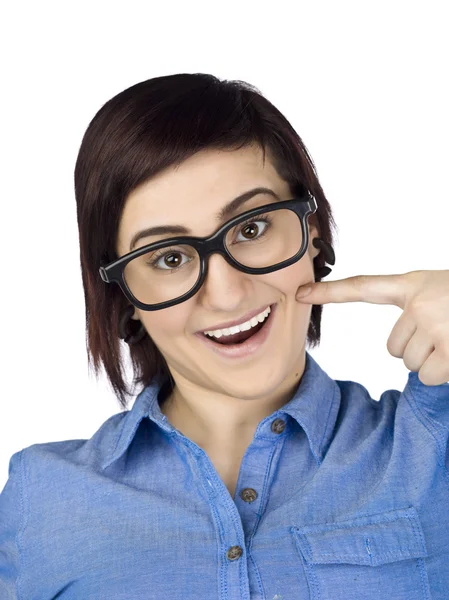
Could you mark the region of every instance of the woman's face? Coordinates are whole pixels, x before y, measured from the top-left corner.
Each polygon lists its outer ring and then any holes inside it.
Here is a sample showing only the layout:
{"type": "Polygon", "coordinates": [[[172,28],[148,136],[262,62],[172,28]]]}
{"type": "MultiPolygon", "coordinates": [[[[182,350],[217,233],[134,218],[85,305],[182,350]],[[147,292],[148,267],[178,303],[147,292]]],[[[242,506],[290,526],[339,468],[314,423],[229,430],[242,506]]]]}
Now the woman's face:
{"type": "MultiPolygon", "coordinates": [[[[208,275],[200,291],[183,303],[157,311],[144,311],[136,308],[134,317],[139,319],[164,357],[177,385],[198,386],[236,398],[259,398],[270,394],[294,375],[295,368],[302,364],[305,354],[305,344],[312,306],[295,301],[295,292],[300,285],[314,281],[313,259],[319,252],[310,242],[320,234],[315,226],[309,225],[309,248],[300,261],[286,268],[264,275],[246,274],[234,268],[219,254],[210,256],[208,275]],[[277,304],[268,338],[256,352],[244,358],[226,358],[217,354],[196,335],[197,331],[212,330],[225,321],[242,320],[251,311],[277,304]]],[[[250,189],[263,186],[272,189],[283,201],[292,198],[291,190],[275,171],[267,151],[265,167],[262,162],[262,149],[255,145],[235,151],[204,150],[189,158],[178,167],[168,169],[133,191],[127,199],[120,222],[117,244],[118,257],[130,252],[130,242],[136,232],[147,227],[168,224],[182,225],[191,230],[190,235],[204,237],[213,233],[219,225],[214,217],[226,203],[250,189]]],[[[236,214],[276,200],[268,194],[258,194],[239,208],[236,214]]],[[[138,241],[135,249],[158,240],[159,238],[144,238],[138,241]]]]}

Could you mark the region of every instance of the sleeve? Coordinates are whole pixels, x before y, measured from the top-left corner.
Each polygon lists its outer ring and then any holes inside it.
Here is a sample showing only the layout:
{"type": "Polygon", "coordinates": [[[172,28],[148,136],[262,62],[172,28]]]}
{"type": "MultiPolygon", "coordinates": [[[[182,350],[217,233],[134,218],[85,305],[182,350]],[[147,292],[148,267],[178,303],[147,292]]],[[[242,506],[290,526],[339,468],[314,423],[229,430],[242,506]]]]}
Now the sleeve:
{"type": "Polygon", "coordinates": [[[435,386],[427,386],[422,383],[418,376],[418,372],[410,372],[404,394],[412,406],[415,413],[421,422],[427,429],[436,442],[439,450],[441,464],[449,470],[449,383],[445,383],[435,386]]]}
{"type": "Polygon", "coordinates": [[[22,489],[21,478],[23,449],[11,456],[9,463],[8,479],[0,495],[0,600],[18,600],[17,583],[20,571],[20,540],[22,509],[22,489]]]}

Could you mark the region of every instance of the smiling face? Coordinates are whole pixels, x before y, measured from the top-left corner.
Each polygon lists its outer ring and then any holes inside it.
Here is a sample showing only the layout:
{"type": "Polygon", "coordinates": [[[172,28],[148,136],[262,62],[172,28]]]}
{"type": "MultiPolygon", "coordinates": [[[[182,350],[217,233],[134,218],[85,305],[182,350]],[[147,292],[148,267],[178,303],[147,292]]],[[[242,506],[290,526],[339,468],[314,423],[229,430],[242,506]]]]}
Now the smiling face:
{"type": "MultiPolygon", "coordinates": [[[[293,385],[299,369],[303,367],[305,358],[305,344],[312,306],[295,301],[295,292],[300,285],[314,281],[313,258],[320,252],[311,243],[313,238],[319,236],[318,228],[309,224],[309,247],[303,257],[291,266],[263,275],[246,274],[234,268],[219,254],[210,255],[207,278],[198,293],[183,303],[157,311],[135,310],[134,317],[139,319],[163,356],[178,387],[199,388],[240,399],[263,398],[283,386],[293,385]],[[244,358],[226,358],[213,351],[198,335],[198,331],[217,329],[216,325],[235,320],[244,321],[247,314],[276,304],[268,337],[256,352],[244,358]]],[[[143,228],[172,224],[185,226],[193,236],[204,237],[211,235],[218,227],[215,215],[232,199],[255,187],[271,188],[283,201],[293,198],[289,185],[278,176],[267,150],[265,166],[261,148],[254,145],[231,151],[204,150],[189,158],[176,168],[169,168],[135,190],[128,196],[120,221],[117,243],[117,253],[119,257],[129,252],[132,238],[143,228]]],[[[270,194],[258,194],[239,207],[233,217],[255,207],[276,201],[270,194]]],[[[138,248],[164,237],[176,237],[172,235],[142,238],[134,245],[138,248]]]]}

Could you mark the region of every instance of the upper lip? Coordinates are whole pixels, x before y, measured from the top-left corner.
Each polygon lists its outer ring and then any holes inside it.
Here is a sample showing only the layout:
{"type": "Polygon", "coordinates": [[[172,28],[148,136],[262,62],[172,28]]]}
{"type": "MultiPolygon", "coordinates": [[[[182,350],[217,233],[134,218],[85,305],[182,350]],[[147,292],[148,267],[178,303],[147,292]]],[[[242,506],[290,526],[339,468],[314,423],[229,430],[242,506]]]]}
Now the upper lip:
{"type": "Polygon", "coordinates": [[[236,320],[226,322],[206,328],[197,332],[198,333],[203,333],[206,331],[216,331],[214,330],[229,328],[234,326],[239,325],[249,320],[259,314],[263,312],[269,307],[271,308],[271,304],[262,306],[261,308],[252,311],[248,313],[240,318],[236,320]]]}

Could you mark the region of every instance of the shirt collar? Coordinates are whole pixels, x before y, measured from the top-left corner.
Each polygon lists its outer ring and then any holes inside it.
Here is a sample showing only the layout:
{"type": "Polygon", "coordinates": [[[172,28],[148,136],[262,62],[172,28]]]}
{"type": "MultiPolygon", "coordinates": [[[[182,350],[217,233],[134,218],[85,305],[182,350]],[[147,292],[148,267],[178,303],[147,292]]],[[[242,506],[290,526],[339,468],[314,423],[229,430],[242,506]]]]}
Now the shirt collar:
{"type": "MultiPolygon", "coordinates": [[[[281,408],[262,421],[268,420],[272,421],[273,416],[282,417],[282,413],[286,413],[296,420],[306,433],[312,452],[317,462],[321,464],[331,440],[340,405],[340,389],[336,381],[330,378],[306,350],[305,369],[298,387],[292,399],[281,408]]],[[[167,385],[167,381],[156,375],[149,385],[144,388],[137,397],[131,410],[126,411],[112,448],[103,461],[102,468],[106,468],[121,457],[130,445],[143,418],[147,417],[168,433],[172,433],[174,428],[160,409],[158,401],[158,395],[163,385],[167,385]]]]}

